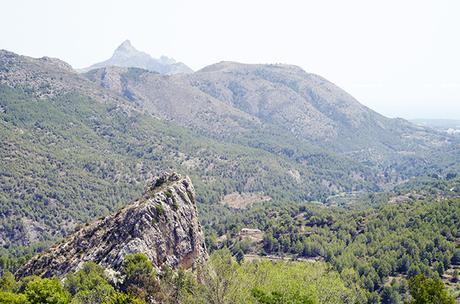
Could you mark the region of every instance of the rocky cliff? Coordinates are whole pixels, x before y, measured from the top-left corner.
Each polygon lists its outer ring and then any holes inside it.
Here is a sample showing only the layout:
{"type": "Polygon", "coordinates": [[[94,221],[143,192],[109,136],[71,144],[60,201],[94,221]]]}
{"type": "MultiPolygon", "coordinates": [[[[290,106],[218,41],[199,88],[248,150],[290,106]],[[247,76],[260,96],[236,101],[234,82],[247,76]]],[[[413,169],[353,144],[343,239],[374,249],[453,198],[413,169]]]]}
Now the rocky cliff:
{"type": "Polygon", "coordinates": [[[187,269],[194,269],[207,258],[207,254],[202,230],[198,220],[194,188],[189,178],[181,176],[175,173],[166,173],[158,177],[152,179],[149,183],[143,196],[115,214],[99,220],[81,229],[62,242],[46,252],[31,259],[27,264],[17,271],[16,276],[21,277],[34,274],[46,277],[55,276],[63,276],[68,272],[78,269],[85,261],[92,261],[96,262],[105,268],[109,274],[116,275],[120,269],[125,255],[132,253],[144,253],[153,263],[158,270],[165,264],[174,268],[181,266],[187,269]]]}

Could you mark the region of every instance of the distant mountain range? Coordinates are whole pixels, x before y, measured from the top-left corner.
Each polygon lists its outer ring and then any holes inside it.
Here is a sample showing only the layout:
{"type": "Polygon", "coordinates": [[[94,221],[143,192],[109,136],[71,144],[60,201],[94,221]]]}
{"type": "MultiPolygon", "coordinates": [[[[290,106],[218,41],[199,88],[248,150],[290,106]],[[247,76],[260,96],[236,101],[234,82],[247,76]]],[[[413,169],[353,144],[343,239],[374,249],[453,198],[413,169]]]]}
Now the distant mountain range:
{"type": "Polygon", "coordinates": [[[183,73],[192,73],[193,70],[181,62],[176,62],[174,59],[163,56],[158,59],[152,57],[148,54],[137,50],[132,46],[130,41],[126,40],[115,50],[111,58],[105,61],[101,62],[80,70],[82,73],[93,69],[112,66],[125,67],[136,67],[159,73],[165,75],[169,75],[183,73]]]}
{"type": "Polygon", "coordinates": [[[447,129],[451,128],[460,130],[460,120],[454,119],[414,119],[410,121],[412,122],[419,125],[428,126],[436,128],[447,129]]]}

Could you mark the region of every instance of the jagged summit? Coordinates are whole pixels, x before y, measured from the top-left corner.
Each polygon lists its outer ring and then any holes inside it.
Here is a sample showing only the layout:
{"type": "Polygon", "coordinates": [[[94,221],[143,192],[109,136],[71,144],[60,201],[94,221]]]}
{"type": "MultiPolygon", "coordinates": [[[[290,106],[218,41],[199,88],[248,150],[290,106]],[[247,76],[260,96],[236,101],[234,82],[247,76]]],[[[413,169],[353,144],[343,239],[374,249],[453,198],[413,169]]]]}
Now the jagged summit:
{"type": "Polygon", "coordinates": [[[111,58],[105,61],[93,65],[87,68],[82,69],[81,72],[86,72],[94,69],[111,66],[128,67],[135,67],[157,72],[161,74],[169,75],[183,73],[192,73],[193,71],[183,63],[177,62],[173,59],[162,55],[159,59],[155,58],[144,52],[138,50],[132,45],[130,40],[126,40],[116,48],[111,58]]]}
{"type": "Polygon", "coordinates": [[[118,59],[119,60],[125,59],[126,60],[137,57],[142,58],[145,60],[149,60],[153,59],[150,55],[144,52],[140,51],[133,47],[130,41],[131,40],[125,40],[124,42],[117,47],[112,56],[110,60],[114,61],[118,59]]]}
{"type": "Polygon", "coordinates": [[[78,269],[85,261],[93,261],[104,267],[115,281],[124,258],[127,254],[140,252],[147,256],[159,271],[164,264],[174,268],[181,266],[186,269],[194,269],[207,258],[207,254],[202,230],[198,220],[194,188],[189,177],[185,177],[173,172],[163,174],[149,181],[142,197],[114,214],[99,220],[79,230],[62,242],[44,253],[31,259],[28,263],[17,271],[16,276],[21,277],[34,274],[46,277],[55,276],[63,276],[67,273],[78,269]]]}
{"type": "Polygon", "coordinates": [[[126,40],[120,44],[120,45],[116,50],[116,52],[122,51],[126,51],[135,50],[135,49],[132,45],[129,39],[126,40]]]}

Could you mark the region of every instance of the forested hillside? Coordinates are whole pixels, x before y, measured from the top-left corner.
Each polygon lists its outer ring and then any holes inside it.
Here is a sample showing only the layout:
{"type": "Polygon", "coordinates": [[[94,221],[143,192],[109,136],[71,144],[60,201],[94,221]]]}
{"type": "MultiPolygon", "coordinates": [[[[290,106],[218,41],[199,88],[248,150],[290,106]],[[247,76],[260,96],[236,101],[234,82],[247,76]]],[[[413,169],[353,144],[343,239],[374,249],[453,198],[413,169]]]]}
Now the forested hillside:
{"type": "Polygon", "coordinates": [[[168,168],[189,174],[195,182],[201,203],[217,203],[224,195],[235,192],[262,193],[275,201],[319,199],[335,192],[377,188],[382,179],[375,170],[346,157],[336,155],[311,145],[297,145],[295,140],[278,136],[266,141],[255,133],[246,141],[259,144],[233,143],[206,137],[190,130],[141,112],[131,105],[129,101],[93,84],[61,62],[53,59],[34,59],[3,51],[0,93],[0,134],[2,139],[0,175],[1,223],[0,242],[7,247],[13,244],[26,245],[63,236],[80,224],[105,214],[133,199],[141,192],[144,182],[151,172],[158,172],[168,168]]]}
{"type": "MultiPolygon", "coordinates": [[[[234,144],[222,144],[145,115],[118,107],[114,104],[100,104],[82,95],[70,93],[47,100],[38,100],[21,90],[1,86],[0,99],[4,112],[0,113],[2,129],[1,161],[2,211],[2,244],[11,242],[23,244],[65,234],[78,224],[108,213],[127,201],[134,199],[141,190],[149,172],[172,168],[191,174],[199,190],[201,203],[217,203],[222,195],[237,191],[262,192],[276,199],[308,199],[330,191],[330,185],[343,190],[352,188],[354,167],[352,161],[332,162],[328,154],[317,152],[310,155],[316,162],[299,167],[291,159],[261,150],[234,144]],[[296,171],[305,176],[303,183],[297,183],[290,173],[296,171]]],[[[373,187],[370,182],[367,187],[373,187]]]]}
{"type": "MultiPolygon", "coordinates": [[[[64,62],[46,57],[37,60],[0,50],[0,272],[5,275],[0,283],[3,297],[10,297],[10,302],[41,301],[32,298],[49,289],[65,303],[85,303],[87,297],[98,297],[109,303],[149,301],[149,294],[167,303],[218,303],[401,303],[417,298],[420,290],[451,301],[443,286],[456,298],[459,294],[458,272],[460,265],[459,137],[399,120],[388,119],[364,107],[349,95],[321,77],[307,73],[296,67],[281,65],[244,65],[225,62],[213,65],[193,74],[166,76],[136,68],[105,68],[79,74],[64,62]],[[56,279],[26,278],[16,282],[7,271],[14,272],[34,254],[40,253],[52,244],[92,221],[122,208],[142,193],[145,181],[165,170],[173,170],[190,176],[196,188],[199,216],[205,229],[207,248],[214,252],[205,268],[195,276],[180,272],[165,272],[163,280],[157,281],[153,272],[137,274],[122,287],[112,283],[91,265],[73,275],[85,279],[95,275],[100,294],[92,294],[92,287],[63,285],[56,279]],[[251,240],[242,236],[243,227],[257,233],[251,240]],[[223,277],[215,276],[216,268],[223,277]]],[[[150,270],[148,259],[136,255],[135,260],[150,270]]]]}
{"type": "Polygon", "coordinates": [[[206,222],[205,227],[208,232],[208,248],[230,247],[236,256],[243,256],[247,253],[296,259],[324,260],[345,278],[350,277],[355,279],[359,285],[370,293],[369,297],[381,298],[383,303],[400,303],[408,297],[408,280],[420,274],[428,277],[441,278],[450,288],[449,292],[460,299],[459,273],[460,269],[460,178],[453,178],[427,182],[420,188],[401,189],[399,193],[384,193],[368,196],[368,203],[364,198],[349,205],[335,206],[326,206],[319,204],[291,203],[278,206],[267,203],[244,210],[230,210],[206,222]],[[257,228],[264,232],[264,237],[260,244],[241,236],[241,228],[257,228]]]}

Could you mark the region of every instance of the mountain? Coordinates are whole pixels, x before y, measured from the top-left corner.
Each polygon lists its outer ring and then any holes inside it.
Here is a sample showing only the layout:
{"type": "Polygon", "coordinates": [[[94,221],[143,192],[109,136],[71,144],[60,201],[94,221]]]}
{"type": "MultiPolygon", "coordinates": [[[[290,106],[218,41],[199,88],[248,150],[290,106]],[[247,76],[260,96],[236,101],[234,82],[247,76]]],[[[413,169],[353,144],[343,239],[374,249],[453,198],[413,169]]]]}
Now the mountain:
{"type": "MultiPolygon", "coordinates": [[[[307,264],[310,270],[301,274],[309,283],[313,277],[316,285],[302,285],[300,290],[321,292],[323,300],[317,302],[330,303],[330,288],[336,291],[334,303],[351,302],[391,302],[392,293],[399,299],[410,299],[407,291],[408,279],[420,273],[443,279],[455,296],[459,293],[456,275],[460,263],[459,234],[460,137],[442,131],[416,125],[401,119],[389,119],[365,107],[344,91],[321,77],[289,65],[252,65],[223,61],[191,74],[164,75],[136,67],[103,67],[79,74],[66,63],[54,58],[32,58],[0,50],[0,273],[5,273],[2,281],[14,286],[14,279],[6,270],[16,272],[19,278],[27,275],[60,276],[77,269],[89,259],[108,269],[111,280],[116,281],[122,260],[129,252],[141,252],[159,268],[163,266],[194,268],[206,258],[205,242],[211,250],[228,247],[212,256],[199,281],[189,281],[182,273],[161,275],[159,288],[179,292],[182,285],[189,295],[206,302],[222,288],[238,295],[245,290],[243,304],[254,295],[271,302],[289,286],[299,286],[298,276],[291,270],[307,264]],[[272,259],[280,262],[233,263],[231,253],[238,259],[272,259]],[[307,259],[294,265],[281,262],[286,259],[307,259]],[[336,289],[346,276],[349,290],[336,289]],[[165,171],[182,172],[190,178],[173,174],[157,175],[165,171]],[[144,182],[147,178],[152,180],[143,192],[144,182]],[[261,276],[266,289],[259,290],[261,276]],[[62,242],[48,249],[54,241],[62,242]]],[[[26,278],[18,290],[32,296],[44,283],[59,288],[59,280],[26,278]]],[[[89,271],[103,273],[102,268],[87,265],[72,277],[77,281],[89,271]]],[[[79,285],[99,291],[82,281],[79,285]]],[[[141,289],[139,294],[158,294],[141,289]]],[[[288,289],[294,294],[300,295],[297,289],[288,289]]]]}
{"type": "MultiPolygon", "coordinates": [[[[207,109],[208,101],[189,109],[191,114],[176,112],[178,117],[160,116],[161,112],[147,111],[131,99],[76,72],[68,65],[58,59],[25,57],[6,51],[0,51],[0,181],[0,255],[3,248],[15,256],[13,248],[19,245],[26,246],[60,238],[72,232],[76,226],[113,212],[142,193],[143,182],[155,173],[170,169],[183,172],[191,177],[199,193],[197,200],[205,222],[212,219],[224,207],[218,204],[225,195],[240,193],[249,198],[254,193],[263,198],[269,196],[273,202],[280,203],[284,201],[322,199],[336,192],[358,190],[376,190],[385,180],[376,169],[344,156],[337,155],[312,144],[305,143],[274,129],[272,134],[267,134],[267,130],[251,128],[246,123],[239,124],[248,132],[231,140],[229,135],[237,133],[226,125],[243,117],[244,123],[253,121],[250,116],[217,100],[209,109],[223,107],[219,115],[228,114],[228,119],[220,121],[207,109]],[[178,121],[192,115],[195,110],[202,118],[201,129],[181,126],[178,121]],[[207,123],[229,131],[228,135],[220,138],[201,131],[208,127],[207,123]]],[[[137,74],[158,75],[141,69],[122,68],[133,77],[137,74]]],[[[176,93],[165,89],[161,95],[165,96],[176,93]]],[[[182,103],[187,101],[188,89],[184,92],[182,103]]],[[[205,95],[200,90],[192,88],[200,96],[205,95]]],[[[260,124],[255,120],[252,125],[260,124]]],[[[190,122],[200,121],[196,118],[190,122]]]]}
{"type": "Polygon", "coordinates": [[[240,204],[249,205],[267,201],[277,204],[293,201],[326,200],[328,196],[344,192],[361,191],[370,192],[388,189],[415,176],[431,174],[444,175],[456,169],[460,162],[459,145],[455,137],[398,119],[388,119],[363,106],[339,88],[318,76],[307,73],[295,66],[281,65],[249,65],[223,61],[191,74],[164,75],[138,68],[118,67],[99,68],[83,74],[75,72],[67,63],[53,58],[32,58],[0,50],[0,235],[0,243],[7,252],[13,252],[18,245],[26,246],[60,238],[72,232],[76,226],[112,212],[142,193],[143,181],[164,170],[180,171],[190,176],[198,190],[198,200],[203,224],[209,225],[227,209],[225,197],[247,198],[240,204]]]}
{"type": "Polygon", "coordinates": [[[362,105],[355,99],[337,86],[318,75],[307,73],[298,67],[289,65],[268,65],[246,64],[231,62],[220,62],[191,74],[172,75],[167,77],[143,70],[112,68],[94,70],[86,74],[90,80],[125,97],[142,110],[185,127],[194,129],[214,138],[244,142],[257,147],[267,146],[267,142],[277,142],[286,138],[291,138],[296,141],[295,147],[304,143],[345,155],[366,163],[387,166],[402,160],[424,166],[426,154],[438,149],[442,149],[452,144],[452,138],[443,133],[399,119],[387,118],[362,105]]]}
{"type": "Polygon", "coordinates": [[[89,71],[93,69],[112,66],[127,67],[137,67],[156,72],[161,74],[168,75],[183,73],[191,73],[194,71],[181,62],[176,62],[174,59],[163,56],[158,59],[152,57],[147,53],[139,51],[132,46],[130,41],[126,40],[115,50],[111,58],[107,60],[88,67],[81,70],[83,72],[89,71]]]}
{"type": "Polygon", "coordinates": [[[207,257],[203,233],[198,219],[194,187],[189,177],[183,177],[175,173],[164,173],[150,181],[142,197],[113,214],[88,225],[68,237],[64,241],[45,252],[33,258],[25,265],[17,271],[16,276],[21,277],[32,275],[38,275],[46,277],[57,276],[61,277],[71,271],[76,271],[85,261],[92,261],[101,265],[115,278],[120,269],[125,255],[132,253],[142,253],[146,255],[156,268],[160,270],[162,266],[167,265],[175,269],[179,267],[186,269],[194,269],[205,261],[207,257]]]}

